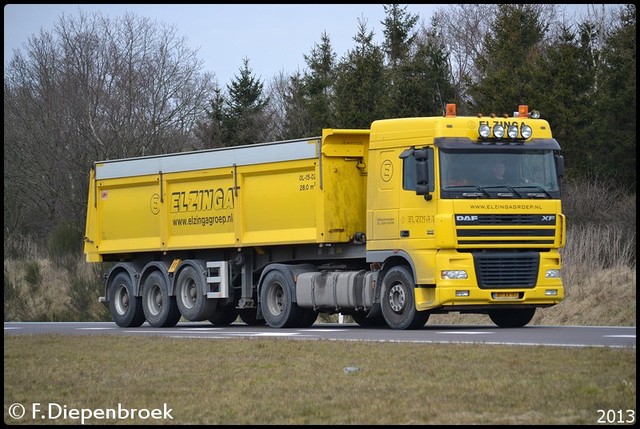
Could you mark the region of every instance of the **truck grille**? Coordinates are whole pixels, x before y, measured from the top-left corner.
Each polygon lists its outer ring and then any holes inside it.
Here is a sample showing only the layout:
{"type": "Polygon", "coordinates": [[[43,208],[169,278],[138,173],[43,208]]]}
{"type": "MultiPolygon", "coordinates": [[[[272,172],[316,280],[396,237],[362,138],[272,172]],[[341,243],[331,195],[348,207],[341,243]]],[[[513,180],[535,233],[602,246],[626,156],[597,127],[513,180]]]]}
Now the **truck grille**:
{"type": "Polygon", "coordinates": [[[536,285],[539,265],[539,252],[473,252],[474,263],[480,289],[505,288],[532,288],[536,285]]]}
{"type": "Polygon", "coordinates": [[[556,215],[550,215],[473,215],[457,214],[455,218],[457,241],[459,246],[498,245],[515,245],[524,246],[528,245],[545,246],[550,246],[554,244],[556,229],[556,215]]]}

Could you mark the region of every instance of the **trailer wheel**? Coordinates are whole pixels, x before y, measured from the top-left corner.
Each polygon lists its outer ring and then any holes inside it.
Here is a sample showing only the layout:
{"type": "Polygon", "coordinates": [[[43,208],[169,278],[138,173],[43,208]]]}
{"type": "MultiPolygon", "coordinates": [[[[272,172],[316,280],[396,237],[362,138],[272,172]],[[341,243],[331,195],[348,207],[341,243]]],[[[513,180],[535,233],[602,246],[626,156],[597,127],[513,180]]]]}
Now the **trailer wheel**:
{"type": "Polygon", "coordinates": [[[264,277],[260,293],[261,299],[260,303],[263,316],[268,325],[275,328],[284,328],[297,327],[303,316],[302,309],[293,302],[292,291],[284,274],[277,270],[273,270],[264,277]]]}
{"type": "Polygon", "coordinates": [[[206,288],[205,277],[192,266],[187,266],[179,272],[176,287],[176,301],[181,314],[189,321],[201,321],[206,320],[213,315],[216,308],[216,301],[212,299],[208,299],[206,295],[206,288]]]}
{"type": "Polygon", "coordinates": [[[536,308],[526,308],[524,309],[507,309],[493,310],[488,313],[490,318],[498,327],[505,328],[516,328],[525,326],[531,321],[535,314],[536,308]]]}
{"type": "Polygon", "coordinates": [[[155,327],[171,327],[177,324],[181,316],[174,296],[170,296],[166,279],[159,271],[154,271],[144,280],[142,301],[144,314],[149,324],[155,327]]]}
{"type": "Polygon", "coordinates": [[[429,318],[430,313],[425,311],[418,312],[415,307],[414,284],[412,276],[407,268],[403,266],[394,266],[384,275],[381,296],[381,303],[382,313],[387,324],[393,329],[415,329],[423,327],[429,318]]]}
{"type": "Polygon", "coordinates": [[[139,327],[144,323],[145,319],[142,304],[142,299],[133,294],[133,286],[129,275],[125,272],[121,272],[114,277],[109,287],[109,308],[112,319],[119,327],[139,327]]]}
{"type": "Polygon", "coordinates": [[[236,308],[234,303],[222,307],[218,306],[214,312],[213,316],[209,317],[208,319],[211,324],[215,326],[227,326],[233,323],[237,319],[238,315],[238,311],[236,308]]]}

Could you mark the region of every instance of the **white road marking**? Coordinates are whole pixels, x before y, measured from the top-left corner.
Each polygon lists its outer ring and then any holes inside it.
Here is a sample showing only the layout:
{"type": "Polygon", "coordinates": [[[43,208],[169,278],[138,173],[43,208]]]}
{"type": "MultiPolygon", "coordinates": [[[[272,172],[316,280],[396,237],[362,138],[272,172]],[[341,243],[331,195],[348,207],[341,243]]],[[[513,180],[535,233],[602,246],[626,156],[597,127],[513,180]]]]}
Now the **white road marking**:
{"type": "Polygon", "coordinates": [[[81,327],[79,328],[75,328],[78,330],[111,330],[116,329],[118,328],[112,327],[81,327]]]}

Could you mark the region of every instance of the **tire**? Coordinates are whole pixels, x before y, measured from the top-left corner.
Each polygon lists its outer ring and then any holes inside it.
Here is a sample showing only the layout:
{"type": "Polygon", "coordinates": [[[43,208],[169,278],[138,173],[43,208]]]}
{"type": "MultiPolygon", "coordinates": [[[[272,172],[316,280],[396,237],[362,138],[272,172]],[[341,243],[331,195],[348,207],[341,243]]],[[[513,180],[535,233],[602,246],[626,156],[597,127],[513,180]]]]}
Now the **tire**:
{"type": "Polygon", "coordinates": [[[500,328],[517,328],[525,326],[531,321],[535,314],[536,308],[525,308],[523,309],[509,309],[493,310],[488,313],[491,320],[500,328]]]}
{"type": "Polygon", "coordinates": [[[208,319],[211,324],[215,326],[227,326],[233,323],[237,319],[238,315],[238,311],[236,308],[234,303],[224,306],[218,306],[213,315],[214,316],[209,317],[208,319]]]}
{"type": "Polygon", "coordinates": [[[239,310],[239,316],[242,321],[249,326],[257,326],[266,325],[266,321],[263,319],[257,319],[257,308],[248,308],[239,310]]]}
{"type": "Polygon", "coordinates": [[[213,316],[216,308],[217,301],[206,298],[206,293],[207,287],[204,275],[192,266],[187,266],[179,272],[176,287],[176,300],[179,310],[183,317],[190,321],[201,321],[206,320],[213,316]]]}
{"type": "Polygon", "coordinates": [[[154,271],[148,275],[143,284],[142,303],[143,311],[147,321],[151,326],[158,327],[172,327],[176,325],[180,319],[181,315],[176,302],[175,296],[169,296],[169,287],[165,278],[159,271],[154,271]]]}
{"type": "Polygon", "coordinates": [[[302,309],[303,313],[302,319],[301,320],[298,325],[299,328],[306,328],[310,327],[314,324],[317,319],[319,314],[315,311],[311,309],[302,309]]]}
{"type": "Polygon", "coordinates": [[[381,307],[384,318],[390,328],[400,330],[404,330],[415,329],[423,327],[429,318],[430,313],[426,311],[420,312],[416,310],[414,290],[414,282],[412,276],[409,271],[405,266],[394,266],[384,275],[381,294],[381,307]]]}
{"type": "Polygon", "coordinates": [[[109,288],[109,308],[112,319],[119,327],[140,327],[145,321],[145,317],[142,304],[142,299],[133,294],[133,286],[129,274],[122,272],[116,275],[111,282],[109,288]]]}
{"type": "Polygon", "coordinates": [[[260,303],[263,316],[267,324],[274,328],[289,328],[298,326],[303,317],[303,311],[293,302],[292,289],[289,285],[289,281],[281,271],[273,270],[264,277],[260,291],[261,301],[260,303]]]}
{"type": "Polygon", "coordinates": [[[355,323],[362,327],[371,327],[386,326],[386,321],[382,315],[376,316],[378,317],[367,318],[367,314],[363,312],[355,312],[351,316],[355,323]]]}

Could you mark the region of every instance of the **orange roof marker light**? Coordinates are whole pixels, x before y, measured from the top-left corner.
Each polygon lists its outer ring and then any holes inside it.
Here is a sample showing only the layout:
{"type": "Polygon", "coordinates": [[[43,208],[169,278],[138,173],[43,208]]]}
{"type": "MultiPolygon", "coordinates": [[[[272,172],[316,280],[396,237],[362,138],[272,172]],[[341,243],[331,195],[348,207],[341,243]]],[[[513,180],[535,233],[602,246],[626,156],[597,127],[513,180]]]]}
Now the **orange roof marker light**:
{"type": "Polygon", "coordinates": [[[519,105],[518,110],[518,112],[514,112],[514,116],[523,118],[527,118],[536,119],[540,118],[540,113],[536,110],[532,110],[530,113],[527,105],[519,105]]]}
{"type": "Polygon", "coordinates": [[[446,117],[456,117],[456,104],[451,103],[447,103],[449,104],[446,104],[446,117]]]}
{"type": "Polygon", "coordinates": [[[518,113],[517,116],[521,118],[529,118],[528,105],[519,105],[518,109],[518,113]]]}

